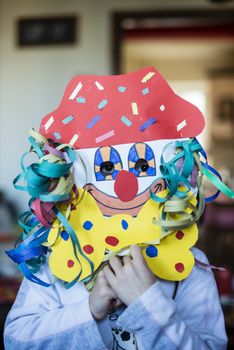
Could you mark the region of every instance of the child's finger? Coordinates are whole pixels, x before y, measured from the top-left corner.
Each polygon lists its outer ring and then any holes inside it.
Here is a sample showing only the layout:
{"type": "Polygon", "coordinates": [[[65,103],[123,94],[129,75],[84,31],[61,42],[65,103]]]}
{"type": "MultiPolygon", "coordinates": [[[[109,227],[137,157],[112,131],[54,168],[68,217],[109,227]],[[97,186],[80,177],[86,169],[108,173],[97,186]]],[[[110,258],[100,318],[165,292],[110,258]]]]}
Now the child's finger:
{"type": "Polygon", "coordinates": [[[106,287],[106,291],[108,299],[112,300],[116,300],[117,298],[117,296],[113,289],[108,285],[106,287]]]}
{"type": "Polygon", "coordinates": [[[103,270],[104,274],[105,277],[108,283],[111,287],[115,284],[115,281],[116,279],[114,274],[110,267],[111,266],[106,265],[103,270]]]}
{"type": "Polygon", "coordinates": [[[130,250],[131,255],[134,262],[136,263],[140,263],[145,264],[145,261],[140,248],[138,245],[134,244],[135,245],[131,245],[130,250]]]}
{"type": "Polygon", "coordinates": [[[101,270],[98,274],[96,281],[96,283],[94,284],[103,285],[109,286],[109,284],[106,278],[103,270],[101,270]]]}
{"type": "Polygon", "coordinates": [[[105,280],[105,276],[103,270],[102,270],[98,273],[97,277],[97,281],[104,281],[105,280]]]}
{"type": "Polygon", "coordinates": [[[131,256],[126,255],[126,256],[123,257],[123,261],[124,265],[125,265],[131,262],[132,260],[131,256]]]}
{"type": "Polygon", "coordinates": [[[111,267],[115,274],[119,273],[120,272],[121,272],[123,266],[121,261],[118,257],[114,256],[109,260],[109,263],[111,267]]]}

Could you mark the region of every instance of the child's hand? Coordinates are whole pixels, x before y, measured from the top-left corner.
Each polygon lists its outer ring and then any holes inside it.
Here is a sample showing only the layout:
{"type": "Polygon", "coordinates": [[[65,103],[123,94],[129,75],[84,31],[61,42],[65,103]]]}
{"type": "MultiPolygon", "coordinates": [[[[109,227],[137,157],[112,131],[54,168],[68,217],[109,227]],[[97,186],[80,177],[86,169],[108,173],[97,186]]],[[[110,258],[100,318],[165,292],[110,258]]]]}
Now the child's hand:
{"type": "Polygon", "coordinates": [[[108,284],[104,275],[103,271],[101,271],[98,275],[97,279],[91,293],[90,292],[89,301],[90,310],[93,316],[96,320],[100,320],[104,318],[111,310],[112,309],[120,305],[121,305],[121,303],[117,298],[114,292],[108,284]]]}
{"type": "Polygon", "coordinates": [[[130,249],[131,256],[124,256],[122,260],[116,256],[111,258],[109,262],[110,266],[106,266],[103,271],[107,281],[113,290],[118,299],[122,301],[126,305],[128,305],[138,298],[142,294],[152,285],[156,282],[157,278],[151,271],[148,267],[141,252],[141,249],[136,245],[132,245],[130,249]]]}

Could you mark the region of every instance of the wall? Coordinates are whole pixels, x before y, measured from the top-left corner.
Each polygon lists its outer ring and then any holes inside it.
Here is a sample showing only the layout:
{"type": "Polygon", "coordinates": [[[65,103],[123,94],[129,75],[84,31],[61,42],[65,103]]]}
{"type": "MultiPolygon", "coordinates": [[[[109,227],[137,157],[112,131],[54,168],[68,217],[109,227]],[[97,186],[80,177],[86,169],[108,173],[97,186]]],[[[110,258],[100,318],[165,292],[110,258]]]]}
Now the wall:
{"type": "Polygon", "coordinates": [[[41,117],[56,107],[59,102],[67,81],[75,74],[86,73],[107,74],[111,73],[110,51],[111,35],[111,19],[110,14],[115,11],[134,10],[147,10],[161,8],[207,8],[212,6],[205,0],[148,0],[97,0],[86,0],[80,1],[76,0],[0,0],[0,189],[3,188],[7,192],[8,198],[12,199],[22,208],[26,206],[26,197],[22,193],[13,189],[12,180],[20,171],[20,157],[29,147],[27,140],[28,130],[32,127],[38,128],[41,117]],[[74,47],[18,49],[15,42],[16,20],[21,17],[32,16],[55,15],[57,14],[78,14],[80,23],[79,30],[79,40],[74,47]]]}

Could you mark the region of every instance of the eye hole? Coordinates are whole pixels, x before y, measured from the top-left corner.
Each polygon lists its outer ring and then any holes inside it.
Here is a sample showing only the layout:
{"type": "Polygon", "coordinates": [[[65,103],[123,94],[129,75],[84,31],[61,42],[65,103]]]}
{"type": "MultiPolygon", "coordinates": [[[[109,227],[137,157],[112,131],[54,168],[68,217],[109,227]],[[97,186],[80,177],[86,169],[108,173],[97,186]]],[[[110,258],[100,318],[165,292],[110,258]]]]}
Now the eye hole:
{"type": "Polygon", "coordinates": [[[114,164],[112,162],[108,161],[104,162],[103,162],[100,167],[100,170],[102,174],[106,176],[107,175],[111,175],[115,169],[114,164]]]}
{"type": "Polygon", "coordinates": [[[112,147],[108,146],[104,147],[102,147],[97,150],[95,154],[94,163],[94,168],[95,176],[97,181],[114,180],[115,180],[118,173],[118,172],[122,170],[122,163],[121,158],[117,150],[112,147]]]}
{"type": "Polygon", "coordinates": [[[155,159],[153,151],[150,146],[145,143],[135,143],[131,148],[129,152],[128,159],[128,161],[129,171],[136,175],[137,177],[150,176],[155,176],[156,174],[156,170],[155,159]]]}
{"type": "Polygon", "coordinates": [[[147,161],[147,160],[140,158],[142,159],[137,160],[136,164],[135,165],[135,169],[140,172],[147,172],[148,168],[149,170],[149,165],[147,161]]]}

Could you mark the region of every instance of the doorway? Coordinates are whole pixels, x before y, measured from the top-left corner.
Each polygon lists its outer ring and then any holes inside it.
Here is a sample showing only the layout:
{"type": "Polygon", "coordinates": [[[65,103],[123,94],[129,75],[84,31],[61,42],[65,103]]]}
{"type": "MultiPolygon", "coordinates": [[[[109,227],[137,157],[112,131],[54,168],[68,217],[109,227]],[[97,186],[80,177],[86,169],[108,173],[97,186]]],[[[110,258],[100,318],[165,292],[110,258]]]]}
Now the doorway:
{"type": "MultiPolygon", "coordinates": [[[[213,164],[213,144],[212,133],[214,111],[213,90],[213,76],[220,72],[234,70],[234,10],[177,10],[150,12],[129,12],[113,14],[112,69],[114,74],[127,73],[148,66],[155,66],[172,87],[174,91],[201,109],[206,119],[206,130],[199,136],[199,140],[207,150],[213,164]]],[[[219,161],[217,165],[222,166],[219,161]]]]}

